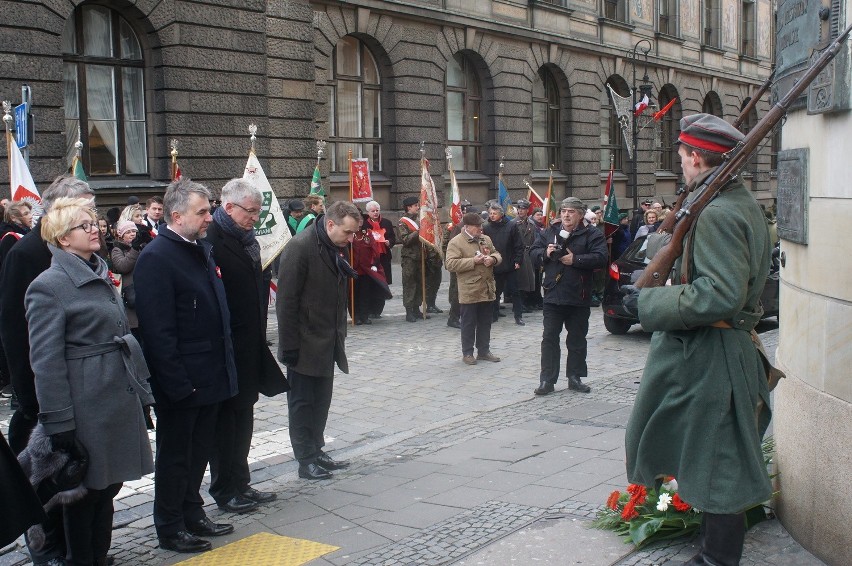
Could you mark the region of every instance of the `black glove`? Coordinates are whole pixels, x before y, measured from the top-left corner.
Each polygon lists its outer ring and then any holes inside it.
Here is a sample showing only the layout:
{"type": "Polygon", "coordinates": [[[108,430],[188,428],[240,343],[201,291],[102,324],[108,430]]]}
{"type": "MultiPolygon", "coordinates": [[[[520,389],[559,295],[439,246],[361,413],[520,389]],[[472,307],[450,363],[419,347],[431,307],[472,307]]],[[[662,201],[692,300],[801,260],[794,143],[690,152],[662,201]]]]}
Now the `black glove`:
{"type": "Polygon", "coordinates": [[[75,430],[70,430],[50,435],[51,446],[53,451],[60,451],[60,450],[68,452],[74,447],[75,439],[75,430]]]}
{"type": "Polygon", "coordinates": [[[625,285],[620,288],[624,294],[622,301],[623,307],[632,315],[638,319],[639,317],[639,307],[638,302],[641,289],[632,285],[625,285]]]}
{"type": "Polygon", "coordinates": [[[152,237],[150,231],[148,227],[144,225],[136,224],[137,234],[131,243],[131,247],[137,251],[141,251],[146,245],[152,241],[152,237]]]}
{"type": "Polygon", "coordinates": [[[283,351],[279,356],[279,360],[284,364],[288,366],[294,366],[298,364],[299,356],[299,350],[297,349],[295,350],[291,350],[283,351]]]}

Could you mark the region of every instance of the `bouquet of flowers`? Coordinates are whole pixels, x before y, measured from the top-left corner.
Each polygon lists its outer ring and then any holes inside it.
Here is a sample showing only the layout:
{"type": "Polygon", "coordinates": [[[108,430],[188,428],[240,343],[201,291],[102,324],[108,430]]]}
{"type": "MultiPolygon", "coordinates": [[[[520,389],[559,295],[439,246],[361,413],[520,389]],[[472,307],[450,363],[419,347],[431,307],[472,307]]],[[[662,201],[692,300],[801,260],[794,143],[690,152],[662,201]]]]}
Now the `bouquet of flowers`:
{"type": "MultiPolygon", "coordinates": [[[[702,520],[701,512],[681,499],[678,493],[678,484],[674,477],[668,476],[658,489],[648,489],[642,485],[630,484],[625,492],[613,491],[591,526],[596,528],[614,531],[639,548],[652,542],[691,535],[699,530],[702,520]]],[[[747,529],[767,518],[763,504],[759,504],[745,512],[747,529]]],[[[762,445],[765,463],[769,466],[774,452],[774,439],[767,436],[762,445]]],[[[776,476],[771,473],[770,480],[776,476]]]]}
{"type": "Polygon", "coordinates": [[[702,521],[700,512],[681,499],[677,492],[678,487],[675,478],[669,476],[658,490],[630,483],[625,492],[614,491],[610,494],[605,508],[600,511],[592,526],[596,528],[611,530],[624,537],[639,548],[655,540],[663,540],[692,534],[698,530],[702,521]]]}

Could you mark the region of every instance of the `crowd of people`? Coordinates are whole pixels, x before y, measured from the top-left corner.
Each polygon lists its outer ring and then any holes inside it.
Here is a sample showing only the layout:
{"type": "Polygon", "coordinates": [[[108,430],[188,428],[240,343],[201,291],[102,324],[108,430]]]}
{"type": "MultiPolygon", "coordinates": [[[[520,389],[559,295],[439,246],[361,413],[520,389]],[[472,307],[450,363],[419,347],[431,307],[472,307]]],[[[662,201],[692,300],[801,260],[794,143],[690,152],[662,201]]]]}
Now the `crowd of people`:
{"type": "MultiPolygon", "coordinates": [[[[0,435],[5,497],[14,498],[17,512],[2,525],[2,544],[24,531],[35,564],[109,565],[114,498],[124,483],[154,472],[154,524],[161,549],[199,553],[213,547],[207,538],[233,533],[233,524],[213,522],[205,513],[200,488],[208,464],[211,472],[210,494],[222,511],[246,514],[278,496],[252,488],[248,460],[258,395],[287,394],[289,432],[300,479],[324,480],[350,465],[323,450],[336,369],[349,373],[345,344],[348,316],[361,326],[380,318],[390,293],[392,248],[400,244],[405,320],[412,323],[444,311],[435,303],[444,268],[451,274],[447,326],[459,328],[463,364],[502,361],[492,350],[491,327],[501,318],[501,303],[511,303],[515,325],[525,327],[524,313],[544,311],[538,396],[553,393],[562,368],[561,334],[566,330],[565,376],[569,390],[588,394],[587,337],[591,308],[599,304],[607,263],[637,238],[656,230],[668,208],[647,199],[631,221],[625,214],[608,230],[600,208],[568,196],[551,222],[525,199],[513,203],[514,218],[496,201],[481,209],[463,201],[461,223],[446,225],[443,252],[419,238],[419,199],[407,198],[397,226],[382,216],[379,202],[369,201],[363,213],[351,202],[326,203],[315,194],[286,204],[286,222],[292,234],[277,267],[265,268],[254,227],[262,212],[262,194],[251,182],[236,178],[223,185],[217,207],[210,189],[185,177],[170,184],[164,195],[97,215],[93,190],[84,181],[62,175],[42,193],[43,214],[34,225],[31,204],[5,202],[0,237],[0,370],[9,380],[16,402],[7,440],[0,435]],[[278,351],[274,357],[266,338],[271,270],[278,271],[278,351]],[[155,427],[156,458],[152,455],[147,430],[155,427]]],[[[760,277],[767,273],[770,239],[761,210],[743,186],[733,181],[698,224],[680,284],[652,289],[630,288],[624,304],[660,335],[652,343],[652,357],[667,362],[647,369],[627,431],[628,478],[650,487],[664,474],[675,474],[689,502],[705,510],[701,551],[693,563],[736,564],[742,551],[743,503],[764,500],[770,492],[758,445],[769,418],[763,366],[747,333],[727,332],[735,326],[753,326],[760,317],[760,277]],[[730,373],[731,361],[707,359],[689,365],[682,360],[686,340],[731,352],[744,371],[730,373]],[[688,403],[719,405],[699,428],[666,392],[689,387],[688,403]],[[748,487],[749,497],[714,488],[713,461],[707,454],[731,463],[719,485],[748,487]],[[718,233],[715,217],[725,218],[729,231],[718,233]],[[680,469],[686,453],[697,465],[680,469]]],[[[718,118],[703,114],[683,119],[680,154],[687,182],[699,182],[721,163],[719,148],[732,148],[743,136],[718,118]]]]}

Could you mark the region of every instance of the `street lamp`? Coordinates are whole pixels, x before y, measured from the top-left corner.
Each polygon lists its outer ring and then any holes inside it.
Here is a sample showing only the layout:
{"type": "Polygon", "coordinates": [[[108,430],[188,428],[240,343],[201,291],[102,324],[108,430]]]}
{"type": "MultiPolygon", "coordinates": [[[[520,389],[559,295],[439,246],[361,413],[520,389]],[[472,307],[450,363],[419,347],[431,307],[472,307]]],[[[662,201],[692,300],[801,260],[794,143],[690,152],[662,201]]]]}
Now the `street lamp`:
{"type": "MultiPolygon", "coordinates": [[[[652,48],[651,42],[645,38],[637,42],[630,53],[630,60],[632,68],[632,97],[633,109],[635,109],[638,101],[647,96],[650,102],[653,85],[650,82],[648,74],[648,55],[652,48]],[[636,69],[639,51],[644,61],[644,74],[641,84],[636,88],[636,69]],[[637,98],[637,91],[641,97],[637,98]]],[[[638,123],[638,117],[634,116],[632,120],[632,151],[629,157],[630,161],[630,183],[632,194],[634,211],[639,210],[638,197],[638,134],[639,130],[638,123]]]]}

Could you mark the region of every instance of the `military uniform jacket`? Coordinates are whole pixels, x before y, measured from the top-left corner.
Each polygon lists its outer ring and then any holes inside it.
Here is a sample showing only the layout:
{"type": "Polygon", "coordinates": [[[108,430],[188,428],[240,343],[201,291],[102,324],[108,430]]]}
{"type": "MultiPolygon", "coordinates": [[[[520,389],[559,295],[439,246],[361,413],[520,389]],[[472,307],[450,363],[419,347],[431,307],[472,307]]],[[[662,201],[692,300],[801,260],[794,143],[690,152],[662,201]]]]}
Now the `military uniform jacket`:
{"type": "Polygon", "coordinates": [[[446,269],[457,274],[459,304],[469,304],[494,301],[496,297],[496,287],[493,270],[495,266],[501,263],[501,255],[495,248],[490,238],[485,235],[472,239],[463,231],[452,239],[448,245],[446,259],[446,269]],[[497,262],[492,266],[487,266],[475,263],[474,258],[477,251],[494,258],[497,262]]]}
{"type": "Polygon", "coordinates": [[[523,246],[523,260],[517,276],[517,286],[520,291],[530,292],[535,290],[535,272],[530,254],[531,249],[536,240],[538,234],[538,230],[533,222],[529,219],[522,221],[518,219],[515,221],[523,246]]]}
{"type": "Polygon", "coordinates": [[[771,489],[761,450],[761,439],[770,419],[768,388],[764,369],[749,332],[759,320],[762,310],[758,302],[769,270],[770,252],[769,235],[760,209],[747,189],[740,182],[733,182],[701,212],[686,246],[691,271],[685,284],[643,289],[639,298],[640,319],[644,329],[654,331],[645,370],[626,432],[627,474],[631,482],[651,486],[663,474],[677,477],[681,499],[701,510],[721,514],[737,513],[769,498],[771,489]],[[729,322],[734,328],[710,327],[719,320],[729,322]]]}

